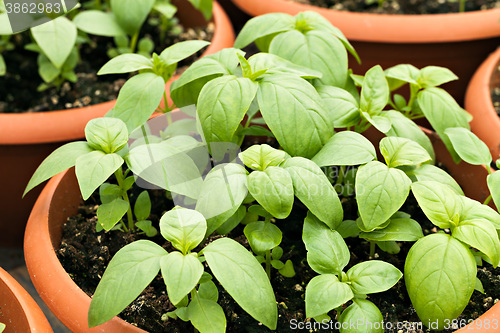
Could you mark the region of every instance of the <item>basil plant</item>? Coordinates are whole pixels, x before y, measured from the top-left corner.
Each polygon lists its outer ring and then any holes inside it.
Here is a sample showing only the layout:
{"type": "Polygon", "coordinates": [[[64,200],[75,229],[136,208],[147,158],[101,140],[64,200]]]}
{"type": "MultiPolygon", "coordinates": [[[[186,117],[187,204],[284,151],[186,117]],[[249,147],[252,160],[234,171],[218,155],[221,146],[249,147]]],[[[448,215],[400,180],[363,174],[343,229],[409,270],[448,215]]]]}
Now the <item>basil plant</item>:
{"type": "MultiPolygon", "coordinates": [[[[170,87],[171,98],[180,111],[171,113],[172,106],[158,107],[164,96],[164,86],[178,61],[205,46],[203,42],[180,43],[151,58],[126,54],[113,59],[101,69],[101,74],[140,71],[123,86],[116,107],[105,117],[90,121],[86,129],[86,141],[72,142],[58,149],[44,161],[28,184],[27,190],[73,165],[84,200],[98,192],[102,203],[97,210],[98,228],[110,233],[117,229],[153,236],[159,231],[166,244],[157,244],[145,238],[121,248],[110,262],[93,297],[88,316],[90,328],[102,324],[118,314],[137,297],[160,272],[174,310],[163,315],[161,319],[189,321],[200,332],[224,332],[228,323],[218,300],[220,285],[246,313],[270,329],[280,329],[273,280],[275,274],[293,278],[297,263],[306,263],[317,275],[306,281],[305,300],[306,316],[317,321],[338,320],[342,332],[382,332],[383,315],[369,296],[404,283],[416,312],[425,325],[437,323],[439,329],[462,312],[474,291],[483,289],[477,277],[477,265],[487,264],[496,267],[500,261],[500,215],[489,206],[466,197],[453,177],[435,165],[436,158],[431,141],[413,120],[426,116],[456,161],[488,165],[492,162],[488,149],[469,129],[467,114],[440,85],[456,78],[450,71],[439,67],[416,68],[405,64],[384,70],[377,65],[361,76],[350,73],[346,55],[355,51],[339,30],[316,13],[306,12],[293,17],[285,14],[269,14],[251,19],[239,34],[234,47],[243,47],[253,42],[263,51],[246,58],[241,49],[229,48],[194,62],[170,87]],[[301,226],[307,258],[289,258],[278,219],[291,223],[292,209],[305,209],[308,213],[301,226]],[[157,226],[149,218],[151,207],[148,189],[164,189],[176,207],[166,210],[157,226]],[[435,225],[438,232],[424,235],[421,222],[403,210],[411,192],[428,220],[435,225]],[[413,243],[401,269],[375,258],[376,248],[392,254],[399,254],[402,242],[413,243]],[[369,256],[353,263],[346,239],[366,244],[369,256]],[[370,127],[384,136],[376,146],[364,135],[370,127]],[[345,216],[342,203],[349,200],[356,205],[355,216],[345,216]],[[397,88],[407,84],[411,87],[409,101],[397,93],[397,88]],[[146,189],[132,200],[129,191],[133,185],[146,189]],[[232,239],[240,236],[248,241],[248,249],[232,239]],[[353,330],[349,323],[361,321],[367,325],[353,330]],[[249,146],[246,137],[261,138],[249,146]],[[158,110],[165,115],[151,115],[158,110]]],[[[487,179],[493,202],[500,202],[498,174],[491,172],[487,179]]]]}

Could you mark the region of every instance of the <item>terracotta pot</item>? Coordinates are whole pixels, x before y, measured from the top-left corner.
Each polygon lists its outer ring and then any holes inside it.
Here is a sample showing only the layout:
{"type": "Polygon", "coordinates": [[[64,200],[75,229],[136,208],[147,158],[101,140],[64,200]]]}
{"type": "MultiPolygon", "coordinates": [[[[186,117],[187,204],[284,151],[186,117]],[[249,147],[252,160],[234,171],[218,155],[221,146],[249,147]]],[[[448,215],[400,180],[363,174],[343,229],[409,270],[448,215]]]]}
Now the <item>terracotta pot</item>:
{"type": "Polygon", "coordinates": [[[492,156],[496,159],[500,158],[500,119],[494,108],[491,97],[491,89],[494,87],[500,87],[500,77],[497,77],[494,81],[493,74],[500,64],[500,47],[488,57],[477,70],[469,84],[466,95],[465,102],[465,106],[468,112],[472,114],[474,118],[470,123],[472,131],[489,146],[492,156]]]}
{"type": "Polygon", "coordinates": [[[410,63],[419,68],[429,65],[441,66],[450,68],[460,79],[445,85],[444,88],[453,95],[458,102],[462,104],[467,84],[478,66],[500,43],[500,25],[498,21],[500,14],[500,8],[482,11],[462,13],[422,15],[393,15],[349,12],[326,9],[285,0],[231,0],[237,5],[252,16],[256,16],[272,12],[282,12],[294,15],[302,11],[317,11],[343,32],[356,49],[362,61],[361,66],[351,57],[350,64],[356,74],[363,74],[371,67],[378,64],[385,68],[399,64],[410,63]]]}
{"type": "Polygon", "coordinates": [[[42,311],[24,288],[11,276],[7,273],[4,269],[0,268],[0,322],[6,325],[5,333],[31,332],[50,333],[53,331],[42,311]]]}
{"type": "MultiPolygon", "coordinates": [[[[88,121],[94,118],[102,116],[112,108],[116,102],[113,101],[92,106],[61,111],[18,114],[0,114],[0,154],[1,158],[0,169],[2,176],[2,187],[0,193],[0,209],[3,213],[0,219],[0,246],[21,246],[26,222],[32,207],[42,188],[41,186],[32,190],[25,198],[21,199],[25,187],[38,166],[54,149],[67,142],[82,139],[84,135],[84,128],[88,121]]],[[[214,12],[215,33],[211,44],[203,55],[212,54],[224,48],[232,46],[234,41],[234,33],[230,22],[226,14],[218,4],[214,2],[213,14],[214,12]]],[[[193,15],[181,16],[190,5],[186,0],[180,1],[175,2],[179,7],[180,19],[193,26],[206,24],[202,16],[193,15]]],[[[170,83],[179,77],[174,77],[167,85],[166,89],[168,94],[170,83]]]]}
{"type": "MultiPolygon", "coordinates": [[[[61,265],[54,250],[59,247],[62,231],[62,227],[68,217],[76,214],[81,198],[73,168],[52,178],[44,188],[33,209],[27,225],[24,246],[25,258],[30,276],[37,290],[44,301],[55,315],[73,332],[77,333],[82,332],[145,332],[116,317],[106,323],[92,329],[87,329],[87,314],[91,299],[72,280],[61,265]]],[[[483,166],[473,166],[463,163],[455,165],[444,145],[436,134],[424,129],[431,139],[435,149],[438,161],[444,164],[452,175],[458,180],[467,195],[480,201],[485,199],[487,195],[486,179],[487,171],[483,166]]],[[[373,130],[366,135],[376,144],[383,136],[378,132],[373,130]]],[[[500,306],[496,305],[493,310],[488,311],[484,316],[499,316],[500,306]]]]}

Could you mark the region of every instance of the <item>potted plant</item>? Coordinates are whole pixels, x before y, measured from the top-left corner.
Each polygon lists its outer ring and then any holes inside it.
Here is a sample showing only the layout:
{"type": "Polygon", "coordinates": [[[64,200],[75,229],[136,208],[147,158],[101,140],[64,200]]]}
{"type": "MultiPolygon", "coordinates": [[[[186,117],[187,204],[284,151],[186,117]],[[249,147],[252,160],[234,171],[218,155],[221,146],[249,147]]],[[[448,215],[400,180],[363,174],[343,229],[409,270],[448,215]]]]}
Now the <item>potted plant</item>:
{"type": "MultiPolygon", "coordinates": [[[[331,65],[336,77],[346,78],[342,88],[324,82],[330,73],[318,71],[265,52],[246,58],[241,50],[226,49],[193,63],[170,88],[174,102],[195,117],[172,123],[179,111],[146,122],[157,106],[136,112],[115,112],[87,123],[86,140],[67,144],[48,157],[36,171],[27,190],[73,165],[76,169],[53,177],[35,206],[27,228],[25,247],[27,266],[37,288],[55,313],[75,331],[140,331],[135,327],[115,317],[161,273],[172,308],[161,317],[169,323],[189,322],[201,332],[221,332],[234,323],[217,302],[219,296],[234,300],[247,314],[271,330],[277,329],[276,276],[294,278],[296,268],[305,287],[305,317],[329,324],[334,314],[342,332],[353,331],[343,324],[364,320],[363,332],[380,332],[383,318],[371,295],[390,289],[404,277],[407,292],[420,319],[431,328],[464,327],[468,320],[455,322],[475,290],[483,290],[476,276],[478,263],[497,267],[500,257],[500,242],[496,231],[500,226],[500,215],[486,204],[491,198],[482,203],[465,196],[456,179],[434,165],[435,160],[445,162],[448,168],[462,159],[482,172],[466,174],[471,178],[485,171],[494,202],[498,203],[498,173],[491,173],[491,156],[486,146],[469,131],[465,112],[438,86],[451,76],[441,68],[417,69],[406,65],[386,72],[376,65],[363,76],[350,76],[341,56],[331,65]],[[54,254],[60,240],[62,223],[75,212],[80,197],[87,199],[96,191],[101,201],[91,223],[98,230],[107,230],[100,239],[117,230],[144,234],[145,238],[134,241],[116,251],[91,299],[71,281],[54,254]],[[148,191],[132,190],[133,184],[167,190],[176,207],[162,207],[154,225],[150,218],[152,205],[148,191]],[[430,132],[431,140],[409,117],[425,114],[430,122],[445,118],[438,130],[443,142],[430,132]],[[406,82],[417,87],[415,100],[410,103],[391,95],[391,88],[406,82]],[[295,226],[294,236],[305,250],[299,259],[289,256],[294,247],[284,243],[285,228],[295,226]],[[376,247],[382,252],[407,254],[399,268],[390,263],[375,259],[376,247]],[[423,211],[419,222],[401,208],[411,193],[423,211]],[[276,147],[258,142],[239,151],[246,135],[274,137],[276,147]],[[346,242],[369,248],[363,254],[352,256],[346,242]],[[304,212],[299,220],[289,218],[295,204],[304,212]],[[452,274],[454,280],[440,289],[439,277],[452,274]],[[386,135],[380,141],[366,131],[371,128],[386,135]],[[402,110],[383,111],[388,103],[393,103],[402,110]],[[71,296],[56,292],[63,286],[71,291],[71,296]],[[433,226],[424,235],[423,220],[433,226]],[[450,289],[457,295],[451,302],[449,296],[450,289]],[[348,129],[334,134],[334,128],[348,129]],[[331,174],[334,165],[341,171],[331,174]],[[401,243],[409,244],[404,252],[401,243]]],[[[329,42],[322,56],[348,54],[337,30],[313,13],[303,13],[292,19],[297,32],[310,33],[329,42]]],[[[148,67],[148,74],[161,77],[172,53],[167,52],[148,67]]],[[[264,36],[257,30],[241,32],[249,40],[264,36]]],[[[105,65],[105,72],[117,70],[115,60],[105,65]]],[[[487,183],[484,174],[472,187],[487,183]]]]}
{"type": "Polygon", "coordinates": [[[473,118],[471,122],[471,128],[490,148],[491,154],[498,157],[500,153],[500,138],[498,134],[500,129],[500,120],[492,100],[492,94],[495,88],[499,86],[498,69],[500,58],[500,49],[498,49],[485,60],[477,70],[471,80],[468,87],[465,100],[465,105],[468,111],[472,114],[473,118]]]}
{"type": "MultiPolygon", "coordinates": [[[[5,163],[2,163],[2,172],[12,177],[7,177],[4,183],[5,190],[0,194],[1,204],[6,214],[1,220],[0,226],[1,234],[0,238],[3,245],[19,246],[22,242],[24,227],[39,190],[34,191],[21,200],[23,189],[21,184],[27,181],[37,165],[56,148],[63,143],[81,138],[85,125],[89,120],[103,115],[114,106],[115,101],[111,101],[90,106],[78,107],[59,111],[35,112],[16,114],[0,114],[0,145],[5,163]]],[[[218,4],[214,2],[213,9],[215,28],[214,36],[211,44],[204,54],[210,54],[231,45],[234,38],[228,18],[218,4]]],[[[187,1],[174,1],[179,10],[178,15],[181,21],[196,26],[206,22],[203,18],[193,13],[194,9],[187,1]]],[[[71,21],[61,17],[60,19],[67,23],[71,21]]],[[[4,50],[3,44],[0,44],[0,50],[4,50]]],[[[7,28],[2,25],[1,32],[7,28]]],[[[6,67],[8,72],[9,66],[7,62],[6,67]]],[[[0,21],[5,22],[4,17],[0,21]]],[[[3,13],[0,17],[7,15],[3,13]]]]}
{"type": "MultiPolygon", "coordinates": [[[[233,0],[240,8],[253,16],[274,12],[279,12],[294,15],[303,11],[314,11],[321,14],[342,31],[354,46],[363,60],[361,64],[351,63],[355,73],[361,73],[378,64],[385,68],[401,64],[408,63],[420,68],[431,65],[446,67],[453,71],[459,79],[448,84],[446,88],[458,102],[462,104],[467,84],[478,66],[498,45],[500,33],[498,21],[500,9],[493,9],[454,13],[413,15],[395,14],[384,14],[369,12],[352,12],[315,6],[303,1],[273,0],[268,1],[262,0],[251,1],[233,0]]],[[[368,5],[376,2],[365,1],[368,5]]]]}
{"type": "Polygon", "coordinates": [[[31,297],[14,278],[7,273],[4,269],[0,268],[0,327],[0,331],[11,332],[40,332],[49,333],[53,332],[48,322],[43,313],[36,303],[31,297]]]}

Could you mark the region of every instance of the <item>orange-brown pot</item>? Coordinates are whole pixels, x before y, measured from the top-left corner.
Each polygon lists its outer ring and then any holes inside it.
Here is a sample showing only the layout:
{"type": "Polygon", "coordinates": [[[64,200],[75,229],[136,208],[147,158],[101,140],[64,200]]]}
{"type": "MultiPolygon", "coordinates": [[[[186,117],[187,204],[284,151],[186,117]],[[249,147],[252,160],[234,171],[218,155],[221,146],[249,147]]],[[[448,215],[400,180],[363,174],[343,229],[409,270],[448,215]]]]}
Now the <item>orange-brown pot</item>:
{"type": "MultiPolygon", "coordinates": [[[[73,168],[52,178],[44,188],[34,207],[29,219],[26,230],[24,246],[25,258],[30,276],[37,290],[44,301],[56,316],[74,333],[85,332],[121,333],[134,332],[145,332],[116,317],[104,324],[92,329],[87,329],[87,315],[91,299],[73,281],[65,271],[56,256],[55,249],[59,248],[63,226],[68,216],[76,215],[81,198],[73,168]]],[[[487,171],[483,166],[474,166],[463,163],[456,165],[438,136],[432,132],[424,129],[431,139],[435,149],[438,162],[443,163],[451,174],[462,186],[466,194],[472,198],[482,201],[487,197],[486,177],[487,171]]],[[[379,132],[371,131],[367,135],[375,144],[383,137],[379,132]]],[[[496,305],[493,309],[488,311],[484,316],[500,316],[500,306],[496,305]]]]}
{"type": "Polygon", "coordinates": [[[302,11],[312,10],[318,12],[343,32],[356,49],[362,61],[360,66],[351,58],[350,64],[356,74],[363,74],[371,67],[378,64],[385,68],[399,64],[410,63],[419,68],[429,65],[449,67],[460,79],[448,84],[443,87],[453,95],[458,102],[462,104],[467,84],[478,66],[500,43],[500,8],[474,12],[424,15],[394,15],[350,12],[327,9],[285,0],[231,0],[237,5],[252,16],[256,16],[272,12],[282,12],[294,15],[302,11]]]}
{"type": "Polygon", "coordinates": [[[0,322],[6,325],[5,333],[33,332],[46,333],[52,333],[53,331],[42,311],[28,293],[16,280],[0,267],[0,322]]]}
{"type": "Polygon", "coordinates": [[[500,65],[500,48],[499,48],[489,56],[481,65],[477,70],[469,84],[466,95],[465,102],[466,110],[472,114],[474,118],[470,123],[472,131],[489,146],[492,156],[496,159],[500,158],[500,119],[494,108],[491,96],[491,89],[494,87],[500,87],[500,76],[494,80],[493,74],[500,65]]]}
{"type": "MultiPolygon", "coordinates": [[[[112,101],[91,106],[61,111],[17,114],[0,114],[0,175],[2,175],[2,184],[0,190],[0,210],[2,214],[0,218],[0,246],[21,246],[26,222],[35,201],[43,187],[34,188],[23,200],[21,197],[25,187],[39,164],[56,148],[67,142],[82,139],[84,135],[84,128],[88,121],[94,118],[102,116],[113,107],[116,102],[112,101]]],[[[214,2],[213,12],[215,31],[212,42],[203,55],[212,54],[226,47],[232,47],[234,40],[234,34],[230,21],[218,3],[214,2]]],[[[192,11],[192,7],[186,0],[173,1],[179,8],[178,16],[181,21],[193,26],[199,25],[204,21],[201,15],[192,11]],[[191,6],[191,11],[187,10],[191,6]]],[[[179,77],[174,77],[167,85],[166,90],[169,96],[169,84],[179,77]]]]}

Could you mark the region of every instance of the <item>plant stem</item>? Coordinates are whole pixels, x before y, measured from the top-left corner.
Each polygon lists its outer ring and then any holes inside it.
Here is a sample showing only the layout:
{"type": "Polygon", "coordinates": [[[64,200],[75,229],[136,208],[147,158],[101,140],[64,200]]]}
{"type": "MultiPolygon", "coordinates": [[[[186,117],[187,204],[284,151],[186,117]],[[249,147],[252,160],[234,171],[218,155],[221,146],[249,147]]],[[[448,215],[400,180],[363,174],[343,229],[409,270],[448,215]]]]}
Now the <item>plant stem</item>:
{"type": "Polygon", "coordinates": [[[370,241],[370,252],[369,256],[372,260],[374,258],[375,254],[375,249],[376,243],[372,241],[370,241]]]}
{"type": "Polygon", "coordinates": [[[120,168],[114,173],[118,183],[119,187],[122,188],[122,197],[129,205],[127,212],[128,225],[128,229],[133,232],[134,230],[135,232],[133,217],[132,213],[132,209],[129,198],[127,193],[128,192],[123,190],[124,186],[124,176],[120,168]]]}
{"type": "Polygon", "coordinates": [[[266,272],[269,279],[270,281],[271,277],[271,250],[267,250],[266,253],[266,272]]]}
{"type": "Polygon", "coordinates": [[[483,205],[488,205],[492,198],[492,195],[490,194],[483,203],[483,205]]]}
{"type": "Polygon", "coordinates": [[[492,174],[492,170],[490,165],[486,165],[486,166],[488,173],[488,174],[492,174]]]}
{"type": "Polygon", "coordinates": [[[460,0],[459,3],[459,12],[463,13],[465,10],[465,4],[466,0],[460,0]]]}
{"type": "MultiPolygon", "coordinates": [[[[412,105],[414,104],[416,97],[417,99],[417,94],[419,90],[419,88],[417,85],[413,84],[410,83],[410,98],[407,105],[408,105],[409,108],[410,106],[410,110],[414,109],[412,107],[412,105]]],[[[411,114],[411,110],[410,112],[411,114]]]]}
{"type": "Polygon", "coordinates": [[[130,49],[132,53],[135,53],[138,40],[139,35],[139,31],[137,31],[132,37],[130,44],[130,49]]]}
{"type": "Polygon", "coordinates": [[[102,0],[95,0],[95,9],[100,10],[101,10],[101,4],[102,6],[101,1],[102,0]]]}

